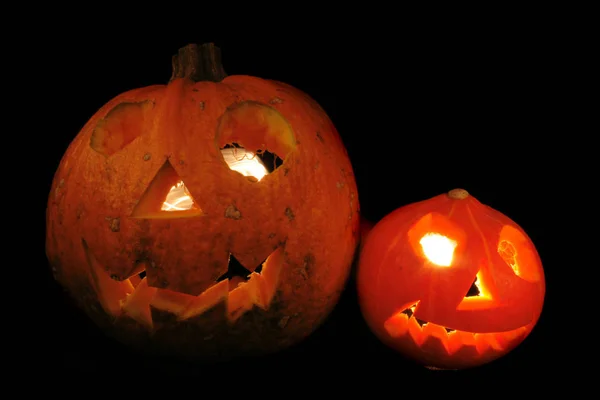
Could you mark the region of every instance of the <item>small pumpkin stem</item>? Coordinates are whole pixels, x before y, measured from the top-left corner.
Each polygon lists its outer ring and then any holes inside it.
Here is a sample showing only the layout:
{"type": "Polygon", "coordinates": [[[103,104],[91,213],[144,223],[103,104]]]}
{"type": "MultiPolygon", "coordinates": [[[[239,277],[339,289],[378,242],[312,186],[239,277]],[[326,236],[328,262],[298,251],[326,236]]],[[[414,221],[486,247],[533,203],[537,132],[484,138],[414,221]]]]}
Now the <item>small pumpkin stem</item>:
{"type": "Polygon", "coordinates": [[[189,79],[195,82],[204,81],[221,82],[227,75],[222,65],[220,49],[212,43],[200,44],[202,45],[191,44],[179,49],[177,54],[172,57],[172,73],[171,80],[179,78],[189,79]]]}
{"type": "Polygon", "coordinates": [[[455,200],[461,200],[466,198],[470,195],[469,194],[466,190],[458,188],[459,189],[454,189],[449,191],[448,194],[449,197],[455,200]]]}

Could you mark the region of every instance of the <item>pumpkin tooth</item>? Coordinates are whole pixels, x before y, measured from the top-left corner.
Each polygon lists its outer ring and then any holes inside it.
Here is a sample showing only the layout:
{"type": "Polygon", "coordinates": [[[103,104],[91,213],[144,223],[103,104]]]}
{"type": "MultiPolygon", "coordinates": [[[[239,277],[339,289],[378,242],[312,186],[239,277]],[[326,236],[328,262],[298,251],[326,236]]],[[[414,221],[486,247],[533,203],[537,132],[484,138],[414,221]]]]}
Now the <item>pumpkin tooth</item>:
{"type": "Polygon", "coordinates": [[[407,328],[409,334],[412,338],[415,343],[420,347],[423,342],[424,338],[422,330],[422,328],[414,316],[412,316],[408,319],[408,323],[407,328]]]}
{"type": "Polygon", "coordinates": [[[494,334],[496,340],[502,348],[504,350],[509,349],[512,341],[515,337],[514,331],[510,331],[506,332],[502,332],[494,334]]]}
{"type": "Polygon", "coordinates": [[[117,317],[121,312],[121,301],[134,291],[134,287],[129,280],[119,281],[112,279],[91,253],[86,241],[82,238],[82,244],[87,262],[89,267],[93,285],[97,293],[98,299],[103,309],[112,316],[117,317]]]}
{"type": "Polygon", "coordinates": [[[133,275],[128,279],[130,283],[131,283],[134,288],[138,286],[142,279],[139,275],[133,275]]]}
{"type": "Polygon", "coordinates": [[[479,354],[484,354],[492,348],[491,344],[490,339],[492,339],[491,335],[487,333],[477,333],[475,334],[474,335],[476,348],[479,354]]]}
{"type": "Polygon", "coordinates": [[[183,313],[195,298],[192,296],[168,290],[158,290],[149,305],[159,310],[166,311],[179,316],[183,313]]]}
{"type": "Polygon", "coordinates": [[[476,346],[480,354],[483,354],[488,351],[494,351],[498,352],[502,350],[502,346],[498,342],[496,339],[496,335],[492,333],[487,333],[483,334],[475,334],[476,346]]]}
{"type": "Polygon", "coordinates": [[[522,327],[511,331],[498,333],[494,334],[494,336],[500,347],[504,350],[509,349],[513,344],[513,343],[522,341],[523,336],[528,332],[528,326],[522,327]]]}
{"type": "Polygon", "coordinates": [[[149,329],[153,329],[153,324],[150,307],[151,302],[158,289],[153,287],[148,286],[146,278],[143,278],[140,283],[135,289],[132,294],[128,295],[121,303],[121,308],[123,312],[139,323],[148,327],[149,329]]]}
{"type": "Polygon", "coordinates": [[[203,313],[220,302],[227,299],[229,291],[229,284],[227,280],[224,280],[214,285],[201,294],[193,298],[191,302],[181,313],[178,317],[179,320],[185,320],[201,314],[203,313]]]}
{"type": "Polygon", "coordinates": [[[136,262],[132,269],[126,274],[124,276],[128,277],[133,285],[136,286],[146,274],[146,270],[149,266],[147,262],[145,261],[139,261],[141,262],[136,262]]]}
{"type": "Polygon", "coordinates": [[[474,334],[472,333],[460,331],[459,330],[448,333],[448,346],[449,354],[453,355],[460,351],[468,352],[471,351],[476,351],[476,342],[474,334]]]}
{"type": "Polygon", "coordinates": [[[267,258],[263,264],[261,272],[258,277],[260,280],[259,286],[261,303],[266,308],[271,302],[275,294],[281,272],[284,262],[284,255],[283,246],[280,246],[272,253],[267,258]]]}
{"type": "Polygon", "coordinates": [[[398,312],[391,317],[386,320],[384,324],[384,328],[388,333],[391,337],[396,338],[405,335],[408,329],[408,319],[409,319],[408,315],[402,312],[398,312]]]}
{"type": "Polygon", "coordinates": [[[260,283],[260,274],[253,273],[248,281],[239,284],[233,291],[229,292],[227,303],[227,308],[228,318],[231,322],[237,320],[242,314],[251,309],[254,305],[261,306],[260,291],[259,287],[260,283]]]}
{"type": "Polygon", "coordinates": [[[423,345],[427,345],[430,347],[437,347],[435,348],[443,347],[444,352],[448,353],[448,336],[445,328],[439,325],[432,323],[426,323],[422,328],[422,332],[425,339],[423,345]]]}

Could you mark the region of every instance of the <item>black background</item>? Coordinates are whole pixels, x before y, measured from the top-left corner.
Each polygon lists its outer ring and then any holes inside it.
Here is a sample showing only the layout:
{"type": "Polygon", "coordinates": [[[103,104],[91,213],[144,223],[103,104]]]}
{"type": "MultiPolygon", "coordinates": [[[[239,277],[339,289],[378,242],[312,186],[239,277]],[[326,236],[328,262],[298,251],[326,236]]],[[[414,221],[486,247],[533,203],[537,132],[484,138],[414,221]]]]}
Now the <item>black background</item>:
{"type": "MultiPolygon", "coordinates": [[[[545,216],[548,206],[547,194],[553,187],[552,161],[548,152],[540,151],[537,140],[554,118],[548,104],[553,95],[553,86],[547,83],[551,74],[544,40],[536,35],[439,35],[407,37],[397,41],[320,39],[284,43],[265,40],[249,35],[233,40],[194,36],[170,40],[155,36],[87,39],[85,45],[74,45],[76,38],[69,36],[56,38],[48,55],[52,77],[43,87],[49,93],[60,93],[60,103],[46,102],[53,128],[42,136],[44,152],[44,186],[38,210],[42,220],[53,174],[67,146],[90,117],[113,96],[133,88],[168,82],[171,72],[171,57],[184,44],[213,41],[221,48],[224,67],[228,75],[243,74],[283,81],[308,93],[325,109],[340,133],[351,158],[358,186],[362,215],[374,222],[398,207],[460,187],[515,220],[531,237],[541,256],[546,276],[547,292],[543,315],[531,335],[512,353],[488,365],[465,371],[428,371],[384,347],[369,332],[358,310],[353,279],[330,318],[305,342],[273,356],[208,367],[149,358],[134,354],[103,336],[85,317],[72,307],[52,279],[42,250],[40,262],[43,279],[43,313],[49,331],[36,341],[43,353],[34,374],[58,376],[93,376],[119,381],[167,374],[175,379],[187,376],[207,378],[228,377],[233,384],[250,385],[253,379],[261,379],[260,371],[279,373],[305,387],[321,378],[341,383],[361,377],[363,382],[403,382],[410,377],[447,377],[477,380],[511,375],[526,385],[532,370],[542,374],[559,373],[565,368],[549,361],[547,348],[556,336],[552,328],[557,320],[556,267],[549,255],[549,229],[545,216]]],[[[44,248],[44,232],[40,232],[38,247],[44,248]]]]}

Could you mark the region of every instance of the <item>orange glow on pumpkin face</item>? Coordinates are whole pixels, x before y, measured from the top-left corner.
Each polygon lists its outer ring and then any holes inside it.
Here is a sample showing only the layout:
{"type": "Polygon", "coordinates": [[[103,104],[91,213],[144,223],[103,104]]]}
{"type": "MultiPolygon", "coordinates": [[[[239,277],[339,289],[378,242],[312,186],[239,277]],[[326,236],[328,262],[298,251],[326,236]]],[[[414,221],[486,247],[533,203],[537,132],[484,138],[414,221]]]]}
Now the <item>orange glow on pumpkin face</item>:
{"type": "Polygon", "coordinates": [[[394,211],[377,224],[370,233],[361,253],[357,278],[361,310],[373,332],[387,345],[425,365],[438,368],[466,368],[486,363],[507,353],[525,339],[536,323],[541,312],[545,290],[542,266],[532,242],[514,222],[502,214],[480,203],[470,195],[454,199],[451,192],[394,211]]]}

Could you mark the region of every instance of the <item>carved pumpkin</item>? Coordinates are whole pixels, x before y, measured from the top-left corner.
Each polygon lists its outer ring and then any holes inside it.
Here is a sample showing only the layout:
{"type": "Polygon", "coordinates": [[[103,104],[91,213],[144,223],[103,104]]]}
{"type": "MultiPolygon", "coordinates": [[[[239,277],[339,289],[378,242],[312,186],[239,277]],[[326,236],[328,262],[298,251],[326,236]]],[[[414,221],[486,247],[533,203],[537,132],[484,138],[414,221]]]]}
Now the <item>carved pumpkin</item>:
{"type": "Polygon", "coordinates": [[[351,165],[339,135],[325,112],[309,96],[283,83],[246,76],[226,76],[219,62],[221,53],[213,45],[189,45],[173,58],[173,76],[168,84],[147,87],[122,93],[102,107],[87,123],[68,148],[55,175],[47,209],[47,254],[56,278],[92,318],[110,334],[131,345],[165,354],[211,357],[270,352],[289,346],[310,334],[334,307],[347,279],[358,240],[359,221],[357,192],[351,165]]]}
{"type": "Polygon", "coordinates": [[[383,343],[429,367],[455,369],[471,367],[491,361],[509,352],[531,332],[541,313],[545,292],[545,281],[541,262],[533,243],[519,226],[505,215],[481,203],[463,189],[455,189],[446,194],[399,208],[379,221],[368,235],[361,251],[357,279],[358,296],[365,320],[374,333],[383,343]]]}

